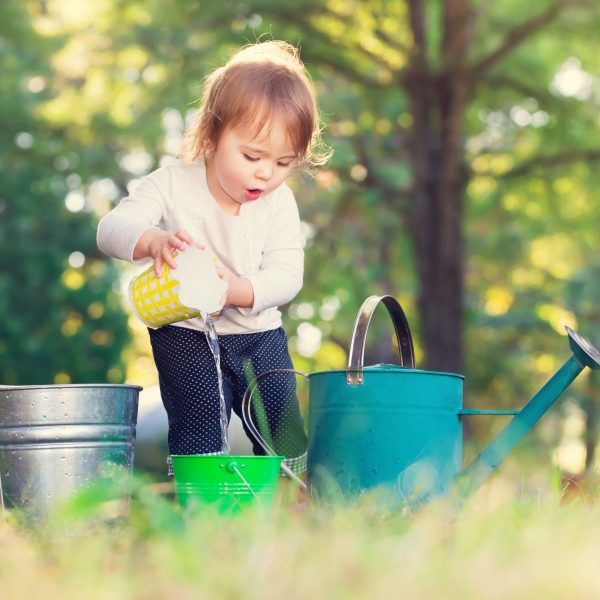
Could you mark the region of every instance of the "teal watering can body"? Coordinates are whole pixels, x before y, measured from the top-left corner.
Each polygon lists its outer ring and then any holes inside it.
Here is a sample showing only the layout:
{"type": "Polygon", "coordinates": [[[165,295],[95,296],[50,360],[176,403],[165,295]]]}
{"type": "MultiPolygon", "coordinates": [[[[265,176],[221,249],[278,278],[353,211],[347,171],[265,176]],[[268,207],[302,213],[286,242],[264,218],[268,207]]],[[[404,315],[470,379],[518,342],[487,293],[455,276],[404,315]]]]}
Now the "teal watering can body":
{"type": "Polygon", "coordinates": [[[329,371],[310,374],[309,443],[308,479],[312,488],[319,493],[330,495],[338,489],[343,496],[358,494],[363,490],[386,484],[393,486],[396,497],[400,500],[431,494],[446,495],[450,493],[462,461],[462,437],[461,424],[457,414],[462,407],[463,377],[459,375],[405,369],[391,365],[380,365],[363,369],[364,384],[350,387],[346,383],[346,371],[329,371]]]}
{"type": "Polygon", "coordinates": [[[397,503],[421,502],[435,497],[447,496],[457,489],[462,499],[480,486],[552,404],[585,367],[600,368],[600,353],[584,339],[567,328],[573,355],[521,411],[463,409],[463,375],[416,370],[410,330],[402,309],[394,298],[372,296],[363,304],[355,322],[347,369],[313,373],[309,375],[308,461],[308,483],[314,495],[352,497],[367,489],[380,488],[392,494],[397,503]],[[379,302],[383,302],[391,315],[398,342],[401,366],[379,365],[363,368],[364,345],[370,319],[379,302]],[[462,417],[468,414],[493,414],[514,415],[513,419],[462,473],[462,417]]]}

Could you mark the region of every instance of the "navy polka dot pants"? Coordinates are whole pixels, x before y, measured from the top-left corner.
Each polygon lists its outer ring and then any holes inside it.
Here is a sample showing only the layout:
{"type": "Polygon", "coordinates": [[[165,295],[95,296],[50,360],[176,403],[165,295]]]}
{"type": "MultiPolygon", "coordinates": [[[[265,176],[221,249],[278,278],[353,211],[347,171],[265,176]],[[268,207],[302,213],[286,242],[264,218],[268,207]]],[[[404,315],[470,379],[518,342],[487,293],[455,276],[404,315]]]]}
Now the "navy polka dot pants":
{"type": "MultiPolygon", "coordinates": [[[[170,454],[177,455],[202,454],[219,454],[221,450],[221,433],[219,421],[219,401],[217,371],[204,332],[176,326],[165,326],[155,330],[149,329],[153,353],[159,376],[161,395],[169,420],[168,442],[170,454]]],[[[278,373],[267,376],[260,382],[252,400],[252,419],[266,440],[270,437],[275,452],[286,457],[286,463],[296,474],[306,470],[306,458],[307,440],[296,394],[296,381],[294,373],[278,373]],[[260,397],[270,432],[265,431],[254,409],[260,397]]],[[[250,334],[220,335],[219,340],[224,393],[229,419],[232,408],[241,419],[241,403],[248,384],[246,373],[251,378],[273,369],[293,369],[288,350],[286,333],[281,328],[250,334]]],[[[265,452],[243,425],[252,443],[255,456],[265,452]]]]}

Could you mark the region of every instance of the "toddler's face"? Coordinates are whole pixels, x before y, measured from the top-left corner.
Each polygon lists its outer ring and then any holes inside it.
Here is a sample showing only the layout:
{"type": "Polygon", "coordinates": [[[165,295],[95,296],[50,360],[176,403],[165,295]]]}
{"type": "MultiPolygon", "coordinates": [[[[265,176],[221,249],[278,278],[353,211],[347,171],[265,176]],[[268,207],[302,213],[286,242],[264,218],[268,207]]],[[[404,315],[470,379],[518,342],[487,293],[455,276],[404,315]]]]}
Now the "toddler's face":
{"type": "Polygon", "coordinates": [[[261,196],[269,193],[281,185],[289,173],[296,155],[291,144],[286,138],[283,128],[274,123],[270,131],[267,124],[256,136],[254,131],[240,128],[227,129],[221,136],[216,150],[207,164],[207,178],[211,191],[219,203],[238,210],[241,204],[258,201],[261,196]]]}

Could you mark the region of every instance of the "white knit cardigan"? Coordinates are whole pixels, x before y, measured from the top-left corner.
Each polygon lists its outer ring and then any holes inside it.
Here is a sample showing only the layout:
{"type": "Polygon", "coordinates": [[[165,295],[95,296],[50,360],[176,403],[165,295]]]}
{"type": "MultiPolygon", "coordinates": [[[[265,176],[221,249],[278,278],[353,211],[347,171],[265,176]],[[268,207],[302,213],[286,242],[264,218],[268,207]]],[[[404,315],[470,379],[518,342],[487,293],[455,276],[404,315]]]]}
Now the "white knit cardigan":
{"type": "MultiPolygon", "coordinates": [[[[137,265],[147,265],[153,259],[133,260],[133,252],[139,238],[146,230],[156,227],[173,233],[184,229],[218,258],[217,264],[228,268],[235,274],[249,279],[254,289],[254,304],[252,308],[225,307],[219,316],[214,318],[218,334],[231,334],[250,333],[275,329],[281,325],[281,314],[276,307],[291,301],[302,287],[304,254],[302,247],[298,209],[292,192],[285,183],[255,202],[241,205],[239,216],[232,216],[223,212],[208,189],[205,165],[201,162],[186,165],[178,161],[152,173],[99,222],[97,238],[99,248],[109,256],[129,261],[137,265]]],[[[201,319],[192,319],[178,325],[196,329],[203,329],[201,319]]]]}

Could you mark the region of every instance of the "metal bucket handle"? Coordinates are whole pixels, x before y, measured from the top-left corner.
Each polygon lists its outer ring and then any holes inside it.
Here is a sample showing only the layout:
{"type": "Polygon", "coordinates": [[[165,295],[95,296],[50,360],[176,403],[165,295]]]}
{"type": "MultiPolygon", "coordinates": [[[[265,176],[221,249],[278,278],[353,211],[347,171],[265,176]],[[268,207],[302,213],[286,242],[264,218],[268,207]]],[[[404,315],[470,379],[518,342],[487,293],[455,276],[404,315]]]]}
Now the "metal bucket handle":
{"type": "Polygon", "coordinates": [[[373,314],[379,303],[383,302],[389,313],[394,326],[399,352],[399,361],[401,366],[411,369],[415,369],[414,349],[410,329],[404,312],[398,301],[390,295],[384,296],[372,296],[366,299],[359,311],[356,318],[352,334],[346,377],[346,385],[363,385],[364,381],[363,374],[364,352],[367,332],[373,314]]]}
{"type": "MultiPolygon", "coordinates": [[[[251,404],[252,395],[261,380],[270,374],[284,372],[293,373],[302,375],[307,381],[309,377],[307,373],[293,369],[274,369],[265,372],[257,376],[248,386],[242,400],[242,415],[244,423],[255,439],[268,455],[272,456],[276,456],[275,452],[266,442],[253,422],[250,408],[251,404]]],[[[297,482],[301,486],[306,489],[306,485],[282,460],[281,468],[286,474],[297,482]]]]}

